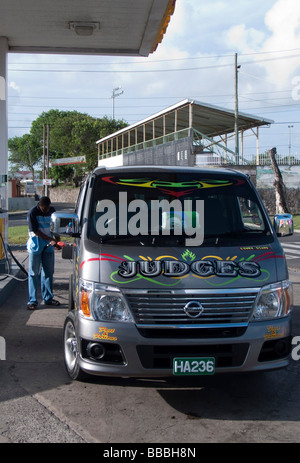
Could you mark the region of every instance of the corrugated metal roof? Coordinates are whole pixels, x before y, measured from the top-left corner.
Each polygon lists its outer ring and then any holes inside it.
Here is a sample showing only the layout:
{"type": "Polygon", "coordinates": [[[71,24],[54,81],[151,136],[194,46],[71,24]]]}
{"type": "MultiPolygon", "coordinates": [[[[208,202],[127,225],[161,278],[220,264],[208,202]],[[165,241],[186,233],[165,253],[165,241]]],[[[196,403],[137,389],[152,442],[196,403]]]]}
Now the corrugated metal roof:
{"type": "MultiPolygon", "coordinates": [[[[97,141],[99,143],[113,138],[119,135],[127,133],[137,128],[146,126],[151,134],[153,130],[150,123],[164,116],[166,127],[168,132],[173,132],[175,113],[177,114],[176,121],[177,131],[188,128],[192,128],[202,133],[208,137],[213,137],[233,133],[235,130],[235,112],[230,110],[189,99],[186,99],[138,122],[116,132],[97,141]]],[[[272,124],[273,120],[270,120],[239,112],[238,120],[239,124],[239,130],[246,130],[257,127],[272,124]]],[[[157,132],[157,136],[163,135],[157,132]]]]}

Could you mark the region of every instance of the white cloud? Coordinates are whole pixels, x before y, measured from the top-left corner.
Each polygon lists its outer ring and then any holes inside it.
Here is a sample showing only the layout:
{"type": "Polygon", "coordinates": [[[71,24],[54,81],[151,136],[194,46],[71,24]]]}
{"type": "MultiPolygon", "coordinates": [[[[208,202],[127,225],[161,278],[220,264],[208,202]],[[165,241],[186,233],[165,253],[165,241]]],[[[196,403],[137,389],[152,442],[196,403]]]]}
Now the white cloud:
{"type": "Polygon", "coordinates": [[[284,55],[279,53],[275,56],[274,52],[280,52],[300,48],[300,15],[299,0],[277,0],[264,16],[264,31],[253,27],[248,27],[243,23],[235,25],[224,32],[224,37],[228,47],[236,48],[236,51],[244,54],[251,53],[266,53],[266,55],[257,56],[256,61],[267,71],[268,79],[279,87],[290,84],[293,74],[299,67],[299,56],[294,58],[292,57],[296,52],[285,53],[284,60],[275,58],[282,58],[284,55]],[[273,55],[268,55],[271,51],[273,55]]]}
{"type": "Polygon", "coordinates": [[[250,53],[259,50],[265,37],[265,33],[254,28],[246,28],[245,24],[240,24],[230,28],[224,35],[227,42],[229,46],[236,49],[236,51],[240,51],[244,53],[250,53]]]}
{"type": "Polygon", "coordinates": [[[17,92],[20,92],[21,89],[20,86],[17,85],[16,82],[12,81],[10,83],[9,81],[8,87],[17,92]]]}
{"type": "MultiPolygon", "coordinates": [[[[300,15],[299,0],[278,0],[273,7],[267,14],[265,20],[267,27],[271,31],[271,35],[266,41],[262,51],[292,50],[300,47],[300,15]]],[[[269,65],[268,66],[269,73],[271,78],[281,84],[284,84],[290,81],[293,74],[299,67],[299,55],[298,58],[285,59],[284,65],[282,61],[276,61],[269,65]]]]}

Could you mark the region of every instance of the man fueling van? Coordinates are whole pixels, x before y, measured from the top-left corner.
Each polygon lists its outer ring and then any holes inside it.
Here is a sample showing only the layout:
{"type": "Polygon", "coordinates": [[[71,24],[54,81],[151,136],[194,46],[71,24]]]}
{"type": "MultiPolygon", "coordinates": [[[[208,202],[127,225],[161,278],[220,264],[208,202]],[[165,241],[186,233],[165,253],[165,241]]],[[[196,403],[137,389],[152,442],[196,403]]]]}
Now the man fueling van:
{"type": "Polygon", "coordinates": [[[38,204],[30,209],[27,215],[28,226],[29,230],[29,238],[27,244],[27,248],[29,255],[28,284],[29,298],[27,306],[28,310],[34,310],[38,307],[37,292],[39,281],[41,282],[41,292],[45,305],[60,305],[59,301],[55,300],[53,296],[54,253],[54,248],[59,246],[57,245],[58,237],[53,234],[50,230],[51,220],[51,215],[55,210],[49,197],[45,196],[40,198],[38,204]]]}

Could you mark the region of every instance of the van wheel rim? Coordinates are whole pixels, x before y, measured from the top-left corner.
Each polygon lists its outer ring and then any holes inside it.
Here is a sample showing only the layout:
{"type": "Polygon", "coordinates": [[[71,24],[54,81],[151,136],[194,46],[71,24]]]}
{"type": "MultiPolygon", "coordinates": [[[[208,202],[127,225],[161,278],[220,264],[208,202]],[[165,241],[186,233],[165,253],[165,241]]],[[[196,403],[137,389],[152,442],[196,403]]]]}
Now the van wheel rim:
{"type": "Polygon", "coordinates": [[[75,330],[72,322],[69,321],[66,326],[65,333],[65,358],[67,366],[70,371],[74,370],[75,367],[77,362],[78,349],[77,348],[77,342],[75,330]]]}

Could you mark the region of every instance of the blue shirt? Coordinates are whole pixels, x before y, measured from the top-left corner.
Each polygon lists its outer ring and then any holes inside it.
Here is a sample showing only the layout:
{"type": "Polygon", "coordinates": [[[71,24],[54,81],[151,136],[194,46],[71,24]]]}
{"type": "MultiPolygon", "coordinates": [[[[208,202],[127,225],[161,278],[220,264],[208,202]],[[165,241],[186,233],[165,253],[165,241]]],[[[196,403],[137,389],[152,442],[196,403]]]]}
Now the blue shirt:
{"type": "Polygon", "coordinates": [[[27,219],[29,231],[29,239],[27,243],[27,250],[32,253],[39,254],[45,250],[45,252],[54,252],[53,246],[49,246],[49,241],[41,238],[36,235],[36,231],[41,231],[46,235],[50,237],[51,235],[50,224],[51,226],[51,213],[55,212],[55,208],[51,205],[48,212],[44,213],[37,205],[30,209],[27,215],[27,219]]]}

